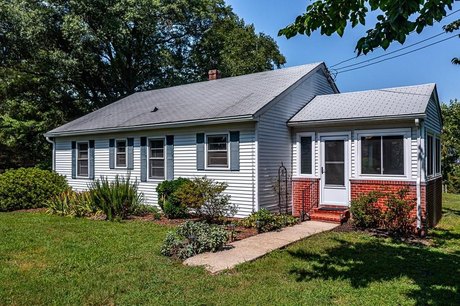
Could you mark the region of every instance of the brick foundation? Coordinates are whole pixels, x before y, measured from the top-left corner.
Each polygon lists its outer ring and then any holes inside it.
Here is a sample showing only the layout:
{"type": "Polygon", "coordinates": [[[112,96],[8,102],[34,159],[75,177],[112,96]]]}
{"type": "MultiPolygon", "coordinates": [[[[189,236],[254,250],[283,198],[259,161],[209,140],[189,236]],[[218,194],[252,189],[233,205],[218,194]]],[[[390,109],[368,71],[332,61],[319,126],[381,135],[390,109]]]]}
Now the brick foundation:
{"type": "Polygon", "coordinates": [[[311,207],[317,207],[319,200],[319,179],[315,178],[292,178],[292,195],[293,209],[292,214],[298,217],[301,215],[303,208],[307,213],[311,207]]]}
{"type": "MultiPolygon", "coordinates": [[[[441,218],[442,214],[442,178],[437,178],[421,184],[421,193],[422,225],[423,228],[435,226],[441,218]]],[[[355,199],[364,194],[374,191],[381,191],[386,193],[397,192],[403,188],[408,188],[407,198],[416,201],[417,197],[416,181],[368,180],[350,180],[350,184],[351,200],[355,199]]],[[[319,193],[320,183],[318,178],[293,178],[292,183],[292,188],[293,216],[300,216],[303,208],[307,213],[311,207],[316,207],[319,202],[319,193]]],[[[416,219],[417,213],[416,206],[412,211],[411,216],[416,219]]],[[[380,199],[378,203],[383,208],[385,199],[380,199]]]]}

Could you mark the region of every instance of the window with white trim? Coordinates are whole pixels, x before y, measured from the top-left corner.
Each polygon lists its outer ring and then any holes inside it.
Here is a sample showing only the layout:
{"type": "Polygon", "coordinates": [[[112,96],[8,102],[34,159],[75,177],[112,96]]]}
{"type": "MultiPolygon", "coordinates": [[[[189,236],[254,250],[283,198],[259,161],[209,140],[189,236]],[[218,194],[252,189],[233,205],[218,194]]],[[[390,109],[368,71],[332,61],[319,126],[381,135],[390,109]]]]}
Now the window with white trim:
{"type": "Polygon", "coordinates": [[[303,175],[311,175],[313,170],[312,153],[312,136],[300,136],[299,138],[300,152],[299,156],[300,166],[300,174],[303,175]]]}
{"type": "Polygon", "coordinates": [[[116,167],[118,167],[123,168],[127,166],[127,155],[126,144],[126,140],[117,140],[116,143],[116,167]]]}
{"type": "Polygon", "coordinates": [[[439,136],[435,136],[433,135],[427,134],[426,141],[426,168],[427,176],[432,176],[441,174],[441,142],[439,136]]]}
{"type": "Polygon", "coordinates": [[[226,168],[229,166],[228,160],[228,134],[218,134],[216,135],[207,135],[207,167],[226,168]]]}
{"type": "Polygon", "coordinates": [[[87,142],[83,142],[81,143],[77,143],[77,176],[80,177],[89,177],[89,146],[87,142]]]}
{"type": "Polygon", "coordinates": [[[404,135],[382,135],[380,136],[365,136],[361,137],[361,174],[378,175],[405,175],[405,154],[404,135]]]}
{"type": "Polygon", "coordinates": [[[149,178],[154,179],[164,179],[165,175],[165,148],[164,139],[150,139],[149,142],[149,178]]]}

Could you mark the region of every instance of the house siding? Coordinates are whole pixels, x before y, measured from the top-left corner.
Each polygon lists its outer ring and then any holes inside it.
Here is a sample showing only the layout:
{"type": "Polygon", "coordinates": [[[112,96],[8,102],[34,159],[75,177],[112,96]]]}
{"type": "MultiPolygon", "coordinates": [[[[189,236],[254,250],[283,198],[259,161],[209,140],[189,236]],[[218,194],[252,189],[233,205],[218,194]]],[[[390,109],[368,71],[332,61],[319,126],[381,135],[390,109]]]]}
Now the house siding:
{"type": "Polygon", "coordinates": [[[56,171],[66,176],[70,185],[77,191],[86,190],[91,180],[87,179],[71,179],[71,141],[95,139],[95,177],[98,178],[102,176],[112,180],[116,175],[126,176],[130,174],[132,179],[136,179],[139,183],[139,189],[144,195],[146,204],[157,205],[157,198],[156,187],[162,180],[149,180],[145,182],[140,182],[140,137],[144,136],[149,138],[162,137],[166,135],[174,135],[174,178],[183,177],[191,178],[203,176],[228,183],[227,194],[231,195],[231,202],[238,205],[238,217],[248,216],[254,210],[255,186],[255,139],[254,124],[240,124],[236,125],[221,125],[180,129],[157,130],[148,132],[137,132],[129,134],[116,134],[98,135],[70,138],[56,138],[56,171]],[[229,131],[240,131],[240,171],[220,170],[209,170],[197,171],[196,166],[196,133],[219,133],[229,131]],[[119,138],[134,137],[134,170],[129,171],[125,169],[109,169],[109,138],[119,138]]]}
{"type": "Polygon", "coordinates": [[[438,103],[432,96],[428,104],[426,112],[425,125],[427,131],[432,132],[438,134],[440,134],[442,130],[442,121],[438,103]]]}
{"type": "MultiPolygon", "coordinates": [[[[278,209],[278,198],[273,188],[273,184],[277,181],[279,168],[282,162],[291,176],[293,174],[292,167],[292,138],[290,130],[287,126],[287,121],[291,118],[310,101],[317,95],[334,93],[332,86],[328,81],[322,70],[318,70],[309,76],[293,90],[260,116],[258,128],[258,196],[258,203],[260,208],[265,208],[274,211],[278,209]]],[[[289,197],[289,206],[290,204],[290,195],[289,197]]]]}

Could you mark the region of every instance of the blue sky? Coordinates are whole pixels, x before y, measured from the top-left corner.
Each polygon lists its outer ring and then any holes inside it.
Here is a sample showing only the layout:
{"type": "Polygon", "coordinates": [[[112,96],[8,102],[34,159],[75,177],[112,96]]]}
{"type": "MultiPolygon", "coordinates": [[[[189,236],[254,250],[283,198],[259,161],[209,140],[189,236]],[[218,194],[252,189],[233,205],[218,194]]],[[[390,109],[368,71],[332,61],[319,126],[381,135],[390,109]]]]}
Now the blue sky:
{"type": "MultiPolygon", "coordinates": [[[[284,37],[277,37],[278,30],[289,24],[300,14],[304,11],[311,0],[226,0],[227,4],[231,5],[236,13],[248,23],[252,23],[258,32],[263,32],[273,37],[277,42],[281,51],[287,58],[286,67],[299,65],[313,62],[324,61],[329,66],[355,56],[354,49],[356,42],[375,22],[368,18],[367,25],[347,30],[342,38],[335,34],[329,37],[315,33],[310,37],[300,35],[288,40],[284,37]]],[[[336,81],[341,92],[430,83],[437,83],[440,100],[446,102],[455,98],[460,99],[460,66],[453,65],[450,61],[452,57],[460,57],[460,38],[454,38],[422,50],[398,58],[357,70],[337,75],[336,81]]],[[[408,37],[404,46],[413,43],[442,32],[442,25],[460,18],[460,11],[430,28],[426,28],[421,35],[413,34],[408,37]]],[[[386,52],[381,49],[346,64],[350,64],[393,51],[401,47],[400,43],[394,43],[386,52]]],[[[446,34],[425,42],[430,43],[448,37],[453,34],[446,34]]],[[[452,10],[460,9],[460,3],[456,2],[452,10]]],[[[402,53],[412,49],[408,49],[401,52],[402,53]]],[[[414,48],[424,45],[420,44],[414,48]]]]}

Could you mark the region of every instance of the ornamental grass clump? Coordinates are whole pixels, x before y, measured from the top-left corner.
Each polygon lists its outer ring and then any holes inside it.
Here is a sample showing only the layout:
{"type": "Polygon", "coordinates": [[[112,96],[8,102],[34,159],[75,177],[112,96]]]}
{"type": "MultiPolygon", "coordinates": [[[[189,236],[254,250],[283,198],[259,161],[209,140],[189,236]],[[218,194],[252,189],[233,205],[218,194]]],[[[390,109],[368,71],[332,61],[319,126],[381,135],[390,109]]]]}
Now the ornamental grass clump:
{"type": "Polygon", "coordinates": [[[228,234],[223,226],[210,224],[203,222],[199,222],[187,221],[181,225],[174,231],[168,233],[161,249],[161,253],[166,256],[178,258],[183,260],[198,254],[211,251],[211,252],[215,252],[223,248],[228,239],[228,234]]]}
{"type": "Polygon", "coordinates": [[[93,182],[89,186],[89,190],[92,202],[96,208],[102,210],[106,216],[106,219],[111,221],[125,219],[128,215],[136,210],[139,206],[143,204],[143,194],[138,191],[138,184],[136,180],[133,184],[130,180],[130,177],[127,178],[116,176],[114,180],[109,180],[103,177],[93,182]]]}
{"type": "Polygon", "coordinates": [[[79,217],[85,217],[94,214],[96,210],[91,199],[90,192],[76,192],[69,189],[53,197],[47,204],[47,213],[54,214],[62,216],[79,217]]]}

